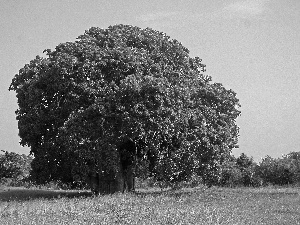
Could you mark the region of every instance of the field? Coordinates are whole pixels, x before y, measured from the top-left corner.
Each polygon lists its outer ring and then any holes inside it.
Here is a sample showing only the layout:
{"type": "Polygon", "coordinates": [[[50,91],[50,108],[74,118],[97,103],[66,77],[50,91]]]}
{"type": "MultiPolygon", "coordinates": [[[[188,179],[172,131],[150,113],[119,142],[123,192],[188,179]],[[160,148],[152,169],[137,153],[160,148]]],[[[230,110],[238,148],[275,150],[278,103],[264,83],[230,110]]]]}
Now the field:
{"type": "Polygon", "coordinates": [[[94,197],[87,191],[66,191],[44,190],[34,190],[18,188],[0,190],[0,225],[11,224],[119,224],[231,224],[300,224],[300,189],[294,188],[225,188],[213,187],[209,189],[199,188],[178,190],[174,191],[170,190],[162,191],[154,189],[144,190],[138,190],[137,193],[118,194],[94,197]]]}

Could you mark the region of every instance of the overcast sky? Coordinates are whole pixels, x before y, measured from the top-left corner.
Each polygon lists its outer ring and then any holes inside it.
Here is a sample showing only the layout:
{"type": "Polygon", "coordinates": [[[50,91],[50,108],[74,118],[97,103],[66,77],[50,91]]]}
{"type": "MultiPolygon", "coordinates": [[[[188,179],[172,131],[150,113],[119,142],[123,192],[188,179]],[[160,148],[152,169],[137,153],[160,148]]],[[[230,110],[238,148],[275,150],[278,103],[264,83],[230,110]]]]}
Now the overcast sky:
{"type": "Polygon", "coordinates": [[[242,113],[237,122],[240,127],[239,149],[233,151],[236,156],[243,152],[258,161],[265,156],[279,157],[292,151],[300,151],[300,13],[300,0],[294,0],[141,0],[78,1],[64,0],[54,1],[44,0],[0,0],[0,85],[0,149],[28,154],[30,148],[20,146],[16,119],[14,113],[18,106],[15,92],[9,92],[8,88],[14,75],[27,63],[38,55],[42,55],[44,49],[53,49],[60,43],[74,40],[86,30],[93,26],[106,28],[110,25],[121,24],[128,24],[144,28],[149,27],[167,33],[170,37],[179,41],[190,50],[191,56],[199,56],[207,66],[207,74],[211,75],[214,82],[220,82],[227,88],[233,89],[240,100],[242,113]]]}

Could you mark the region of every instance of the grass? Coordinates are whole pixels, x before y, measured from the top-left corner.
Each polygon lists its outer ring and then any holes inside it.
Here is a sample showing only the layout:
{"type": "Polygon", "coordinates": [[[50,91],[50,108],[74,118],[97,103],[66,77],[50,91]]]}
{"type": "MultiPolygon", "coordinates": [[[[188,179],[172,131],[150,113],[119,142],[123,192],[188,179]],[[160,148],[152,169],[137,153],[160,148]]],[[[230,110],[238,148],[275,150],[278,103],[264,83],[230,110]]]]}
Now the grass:
{"type": "Polygon", "coordinates": [[[43,190],[12,189],[8,190],[0,190],[0,224],[109,224],[231,224],[300,224],[300,189],[294,188],[238,188],[234,189],[213,187],[205,190],[202,188],[186,189],[174,191],[168,190],[162,192],[154,189],[146,190],[140,190],[136,193],[118,194],[94,197],[89,192],[83,191],[65,191],[43,190]]]}

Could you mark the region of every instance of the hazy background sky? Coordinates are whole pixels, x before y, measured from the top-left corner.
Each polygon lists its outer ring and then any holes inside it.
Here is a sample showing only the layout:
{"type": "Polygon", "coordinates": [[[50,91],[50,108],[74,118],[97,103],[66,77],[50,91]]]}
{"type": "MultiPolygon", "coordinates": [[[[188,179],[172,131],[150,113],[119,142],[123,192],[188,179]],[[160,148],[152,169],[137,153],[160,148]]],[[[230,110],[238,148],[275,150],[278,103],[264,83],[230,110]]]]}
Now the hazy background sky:
{"type": "Polygon", "coordinates": [[[106,28],[110,25],[121,24],[128,24],[144,28],[149,27],[166,33],[172,38],[176,39],[189,49],[192,56],[199,56],[207,66],[207,74],[211,75],[214,82],[220,82],[227,88],[233,89],[240,100],[242,113],[237,122],[240,127],[239,149],[233,151],[236,156],[243,152],[257,160],[265,156],[279,157],[292,151],[300,151],[300,0],[150,0],[126,0],[93,1],[89,0],[61,0],[57,1],[41,0],[0,0],[0,130],[0,149],[28,154],[30,148],[20,146],[16,119],[14,113],[18,106],[15,92],[9,92],[8,88],[14,75],[27,63],[38,55],[42,55],[44,49],[53,49],[60,43],[74,40],[86,30],[93,26],[106,28]]]}

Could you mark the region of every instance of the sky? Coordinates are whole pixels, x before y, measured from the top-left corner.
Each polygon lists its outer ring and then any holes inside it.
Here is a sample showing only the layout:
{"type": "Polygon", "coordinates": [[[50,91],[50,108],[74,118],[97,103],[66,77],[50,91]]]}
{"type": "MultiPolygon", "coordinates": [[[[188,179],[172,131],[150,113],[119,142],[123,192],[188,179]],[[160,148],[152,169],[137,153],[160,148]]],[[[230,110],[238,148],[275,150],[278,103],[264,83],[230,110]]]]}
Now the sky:
{"type": "Polygon", "coordinates": [[[43,56],[43,49],[54,49],[58,44],[70,41],[75,41],[78,36],[91,27],[106,28],[111,25],[120,24],[127,24],[144,28],[149,27],[165,33],[173,39],[177,39],[190,50],[190,56],[199,56],[207,67],[207,74],[212,76],[213,82],[221,83],[227,88],[235,91],[241,104],[241,115],[236,122],[240,128],[239,148],[233,150],[234,156],[244,153],[258,161],[267,155],[276,158],[294,151],[300,151],[300,16],[300,0],[294,0],[140,0],[112,0],[108,1],[100,0],[51,0],[1,0],[0,5],[0,126],[0,149],[16,152],[20,154],[28,154],[31,149],[19,145],[18,129],[15,113],[18,107],[15,92],[8,90],[11,80],[20,69],[37,55],[43,56]]]}

